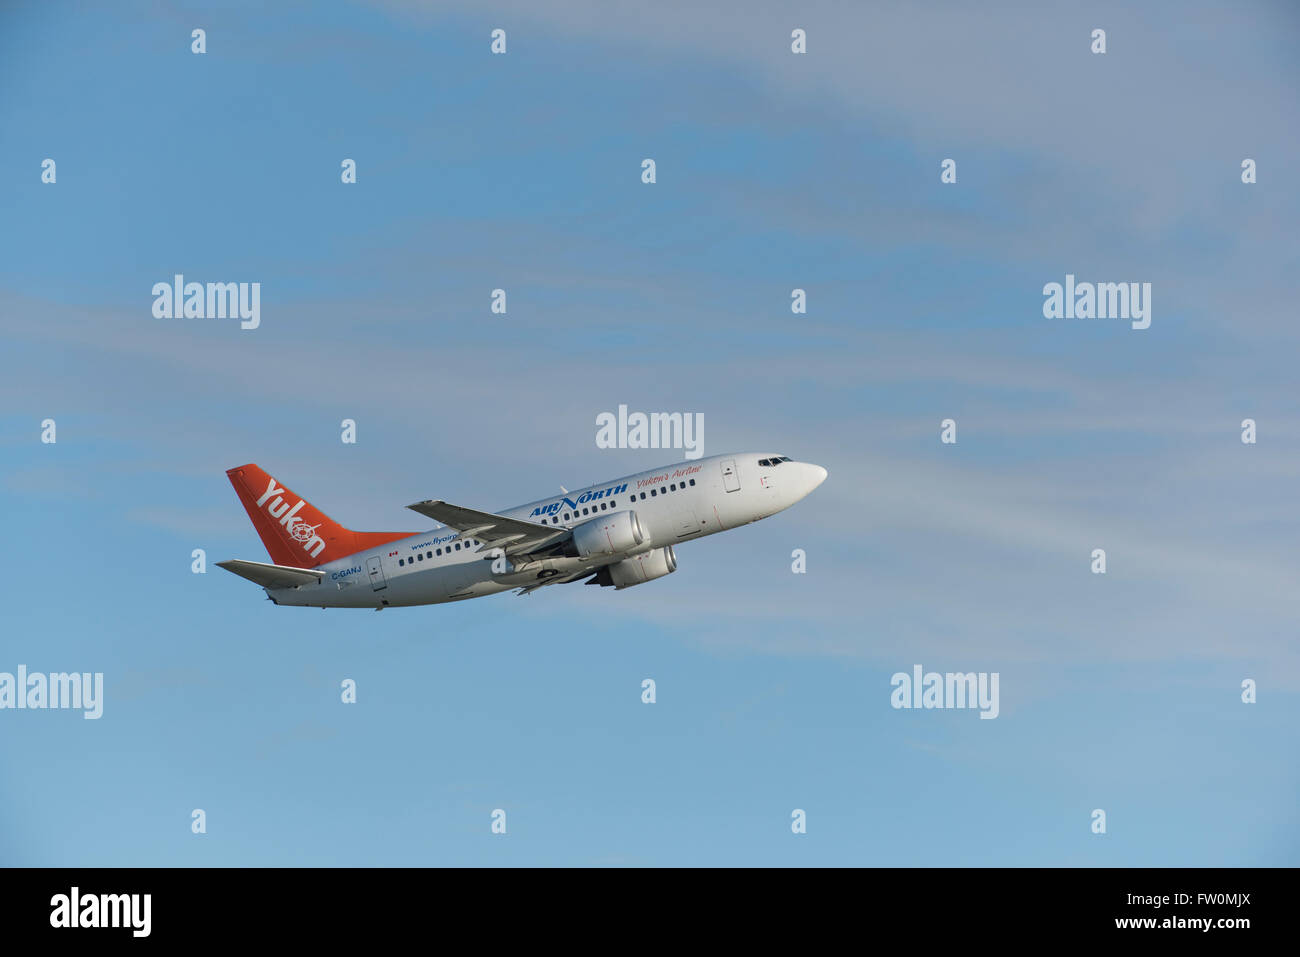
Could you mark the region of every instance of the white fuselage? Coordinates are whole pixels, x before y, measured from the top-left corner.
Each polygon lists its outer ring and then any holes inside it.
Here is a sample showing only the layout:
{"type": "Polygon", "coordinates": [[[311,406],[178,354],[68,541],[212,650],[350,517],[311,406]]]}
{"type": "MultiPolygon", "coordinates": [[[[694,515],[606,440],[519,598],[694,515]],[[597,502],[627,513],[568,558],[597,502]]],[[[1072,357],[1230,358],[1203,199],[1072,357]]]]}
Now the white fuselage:
{"type": "Polygon", "coordinates": [[[739,453],[702,458],[631,475],[500,511],[500,515],[562,530],[622,511],[634,511],[647,540],[631,551],[600,558],[516,556],[505,562],[499,551],[443,525],[317,566],[325,574],[319,584],[266,590],[277,604],[328,607],[399,607],[455,601],[531,585],[548,578],[595,572],[601,567],[656,549],[706,536],[765,518],[798,502],[824,481],[827,472],[819,466],[791,461],[761,466],[758,462],[777,458],[760,453],[739,453]]]}

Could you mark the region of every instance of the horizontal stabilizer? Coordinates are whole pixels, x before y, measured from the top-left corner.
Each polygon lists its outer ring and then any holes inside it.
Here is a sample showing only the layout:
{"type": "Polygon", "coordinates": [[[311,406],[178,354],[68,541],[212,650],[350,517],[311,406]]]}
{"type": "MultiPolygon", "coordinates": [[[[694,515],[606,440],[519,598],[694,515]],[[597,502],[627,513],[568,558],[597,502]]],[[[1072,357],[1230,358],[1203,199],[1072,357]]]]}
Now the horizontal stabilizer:
{"type": "Polygon", "coordinates": [[[216,563],[220,567],[266,588],[275,589],[318,583],[323,577],[323,572],[314,570],[240,560],[230,560],[216,563]]]}

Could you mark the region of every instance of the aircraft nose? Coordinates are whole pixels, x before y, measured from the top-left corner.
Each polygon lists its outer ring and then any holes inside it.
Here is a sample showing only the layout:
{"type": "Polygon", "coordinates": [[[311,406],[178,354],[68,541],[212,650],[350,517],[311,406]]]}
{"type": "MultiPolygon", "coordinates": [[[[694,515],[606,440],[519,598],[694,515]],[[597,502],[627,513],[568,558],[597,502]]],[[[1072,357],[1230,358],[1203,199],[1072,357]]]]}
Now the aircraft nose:
{"type": "Polygon", "coordinates": [[[799,463],[798,499],[801,499],[809,494],[823,483],[829,474],[825,468],[808,463],[799,463]]]}

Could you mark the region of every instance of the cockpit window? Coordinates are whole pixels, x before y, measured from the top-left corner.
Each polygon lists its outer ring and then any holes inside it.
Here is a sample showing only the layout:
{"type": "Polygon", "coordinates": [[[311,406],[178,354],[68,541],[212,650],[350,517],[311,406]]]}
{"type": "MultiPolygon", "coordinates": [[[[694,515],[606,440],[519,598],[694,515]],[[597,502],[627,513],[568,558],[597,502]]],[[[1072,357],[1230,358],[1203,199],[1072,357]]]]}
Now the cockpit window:
{"type": "Polygon", "coordinates": [[[786,462],[793,462],[790,458],[785,456],[781,456],[779,461],[786,462]]]}
{"type": "Polygon", "coordinates": [[[768,467],[772,464],[770,459],[762,459],[758,461],[758,465],[764,467],[768,467]]]}

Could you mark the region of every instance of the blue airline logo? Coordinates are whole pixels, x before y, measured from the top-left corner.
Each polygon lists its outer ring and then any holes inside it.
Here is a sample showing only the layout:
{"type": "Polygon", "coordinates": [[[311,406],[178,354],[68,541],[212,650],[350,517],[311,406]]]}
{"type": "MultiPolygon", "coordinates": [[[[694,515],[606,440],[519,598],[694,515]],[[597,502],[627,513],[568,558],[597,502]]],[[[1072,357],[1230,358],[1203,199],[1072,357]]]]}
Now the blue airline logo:
{"type": "Polygon", "coordinates": [[[627,483],[601,490],[594,490],[585,492],[575,501],[566,497],[556,502],[535,508],[530,514],[530,518],[544,515],[553,515],[565,507],[574,510],[578,510],[579,506],[586,503],[623,493],[627,490],[627,483]]]}

